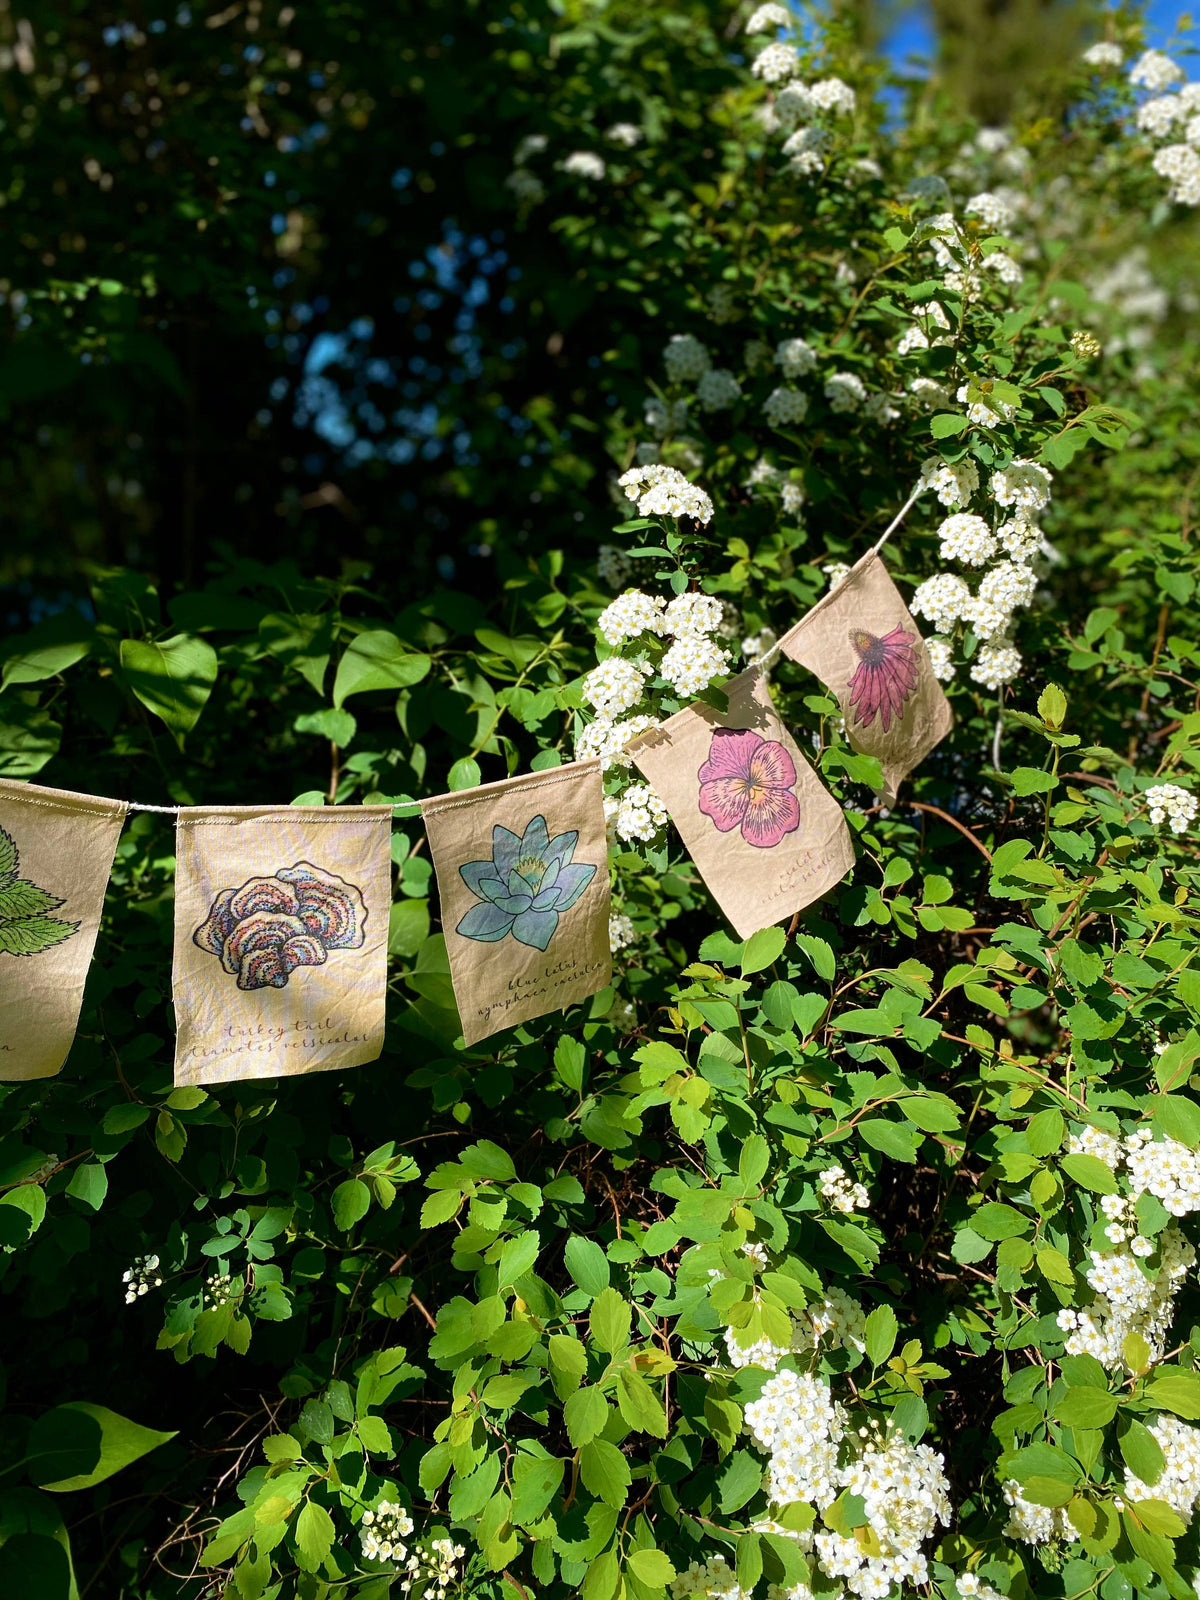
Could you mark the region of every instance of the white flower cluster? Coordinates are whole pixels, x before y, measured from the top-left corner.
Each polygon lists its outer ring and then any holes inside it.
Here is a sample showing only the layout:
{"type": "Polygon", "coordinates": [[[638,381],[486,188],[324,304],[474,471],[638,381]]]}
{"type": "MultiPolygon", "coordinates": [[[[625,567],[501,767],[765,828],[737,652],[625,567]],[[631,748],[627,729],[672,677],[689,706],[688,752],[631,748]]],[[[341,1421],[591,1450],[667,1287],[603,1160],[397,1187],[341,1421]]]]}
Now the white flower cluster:
{"type": "Polygon", "coordinates": [[[777,3],[768,3],[758,6],[746,23],[745,31],[748,36],[772,31],[778,28],[791,26],[792,15],[784,5],[777,3]]]}
{"type": "Polygon", "coordinates": [[[203,1303],[206,1308],[216,1308],[234,1301],[240,1297],[229,1274],[214,1272],[204,1280],[203,1303]]]}
{"type": "Polygon", "coordinates": [[[154,1288],[161,1287],[163,1280],[159,1273],[160,1259],[157,1254],[135,1257],[130,1266],[123,1274],[122,1281],[126,1285],[125,1304],[131,1304],[154,1288]]]}
{"type": "Polygon", "coordinates": [[[597,577],[607,587],[614,590],[622,588],[630,575],[631,567],[628,559],[620,548],[612,545],[605,544],[600,546],[597,555],[597,577]]]}
{"type": "Polygon", "coordinates": [[[955,1576],[955,1583],[960,1595],[966,1600],[1003,1600],[1003,1596],[995,1589],[981,1580],[975,1573],[967,1572],[955,1576]]]}
{"type": "Polygon", "coordinates": [[[869,1204],[869,1194],[864,1184],[850,1180],[844,1168],[839,1165],[834,1165],[819,1174],[819,1192],[831,1205],[834,1210],[848,1214],[857,1209],[866,1209],[869,1204]]]}
{"type": "Polygon", "coordinates": [[[1068,1334],[1066,1349],[1069,1354],[1091,1354],[1109,1370],[1124,1370],[1122,1347],[1127,1335],[1136,1331],[1146,1340],[1153,1360],[1161,1359],[1173,1316],[1174,1300],[1196,1258],[1192,1247],[1177,1226],[1169,1225],[1157,1239],[1161,1263],[1156,1272],[1144,1266],[1141,1251],[1135,1254],[1130,1243],[1121,1240],[1111,1252],[1091,1251],[1087,1279],[1097,1298],[1084,1310],[1063,1309],[1056,1318],[1061,1329],[1068,1334]]]}
{"type": "Polygon", "coordinates": [[[1200,1430],[1172,1416],[1161,1416],[1157,1422],[1149,1425],[1149,1430],[1158,1443],[1164,1458],[1164,1467],[1158,1482],[1151,1487],[1126,1469],[1125,1480],[1125,1498],[1132,1501],[1155,1499],[1165,1501],[1184,1519],[1190,1521],[1200,1495],[1200,1430]]]}
{"type": "Polygon", "coordinates": [[[712,412],[730,408],[741,395],[741,387],[733,373],[727,369],[711,368],[700,377],[696,390],[697,401],[703,410],[712,412]]]}
{"type": "Polygon", "coordinates": [[[661,599],[630,588],[601,612],[597,625],[598,629],[611,646],[617,647],[625,640],[631,640],[647,632],[657,634],[662,633],[664,604],[661,599]]]}
{"type": "Polygon", "coordinates": [[[676,469],[659,463],[650,463],[629,469],[617,480],[627,498],[635,503],[640,514],[646,516],[689,517],[704,525],[712,519],[714,507],[710,498],[676,469]]]}
{"type": "Polygon", "coordinates": [[[1056,1538],[1073,1539],[1075,1534],[1063,1508],[1046,1508],[1028,1501],[1020,1493],[1020,1485],[1013,1479],[1004,1484],[1004,1498],[1011,1511],[1005,1531],[1009,1536],[1031,1544],[1043,1543],[1056,1538]]]}
{"type": "Polygon", "coordinates": [[[1120,46],[1112,42],[1099,41],[1084,51],[1081,59],[1085,65],[1098,69],[1118,68],[1123,64],[1124,54],[1120,46]]]}
{"type": "Polygon", "coordinates": [[[642,129],[634,124],[626,122],[619,122],[610,126],[606,131],[604,136],[609,142],[625,148],[632,148],[642,141],[643,135],[642,129]]]}
{"type": "Polygon", "coordinates": [[[831,1532],[816,1534],[815,1543],[823,1570],[830,1576],[846,1578],[848,1590],[866,1600],[882,1600],[895,1585],[903,1589],[927,1583],[929,1575],[921,1545],[936,1534],[938,1525],[949,1526],[952,1511],[942,1457],[925,1444],[913,1445],[898,1434],[880,1446],[866,1450],[857,1462],[840,1475],[850,1493],[862,1496],[868,1523],[880,1546],[880,1553],[867,1556],[856,1539],[831,1532]]]}
{"type": "Polygon", "coordinates": [[[705,346],[692,335],[676,334],[671,337],[663,353],[663,357],[668,379],[671,383],[696,382],[711,366],[711,358],[705,346]]]}
{"type": "Polygon", "coordinates": [[[688,403],[685,399],[668,400],[655,396],[644,401],[644,415],[647,428],[658,440],[679,433],[686,427],[688,419],[688,403]]]}
{"type": "Polygon", "coordinates": [[[702,634],[689,632],[681,635],[668,649],[659,666],[660,673],[673,687],[679,695],[689,699],[704,691],[714,679],[725,674],[730,663],[731,653],[712,639],[702,634]]]}
{"type": "Polygon", "coordinates": [[[859,409],[867,400],[867,391],[861,379],[855,374],[847,372],[835,372],[827,377],[824,384],[824,393],[831,410],[836,413],[850,412],[859,409]]]}
{"type": "Polygon", "coordinates": [[[968,401],[969,385],[961,385],[957,391],[957,398],[960,404],[965,404],[967,417],[975,425],[996,428],[1007,422],[1011,421],[1015,413],[1015,406],[997,399],[992,406],[980,400],[972,402],[968,401]]]}
{"type": "Polygon", "coordinates": [[[618,911],[610,911],[609,922],[609,941],[610,953],[614,955],[636,942],[637,934],[632,921],[626,913],[618,911]]]}
{"type": "Polygon", "coordinates": [[[803,338],[795,337],[781,341],[776,347],[775,360],[786,378],[804,377],[816,369],[817,362],[817,353],[803,338]]]}
{"type": "Polygon", "coordinates": [[[899,1434],[887,1440],[866,1430],[851,1432],[844,1406],[833,1400],[827,1381],[785,1370],[768,1379],[759,1398],[745,1408],[745,1425],[755,1442],[769,1456],[769,1495],[776,1506],[805,1501],[825,1511],[844,1490],[862,1497],[875,1550],[868,1556],[859,1541],[825,1529],[810,1538],[818,1566],[827,1577],[844,1579],[846,1591],[865,1600],[879,1600],[896,1586],[923,1585],[929,1576],[921,1545],[950,1521],[951,1509],[943,1459],[927,1445],[913,1446],[899,1434]]]}
{"type": "Polygon", "coordinates": [[[1142,1128],[1131,1135],[1124,1145],[1131,1189],[1134,1194],[1147,1191],[1157,1197],[1172,1216],[1181,1217],[1200,1208],[1200,1154],[1171,1138],[1155,1141],[1149,1130],[1142,1128]]]}
{"type": "Polygon", "coordinates": [[[737,320],[740,314],[733,285],[725,281],[713,286],[708,292],[707,298],[709,318],[717,324],[725,324],[737,320]]]}
{"type": "Polygon", "coordinates": [[[1167,821],[1173,833],[1179,835],[1186,833],[1200,810],[1200,805],[1192,794],[1175,784],[1160,784],[1148,787],[1144,795],[1149,811],[1151,822],[1158,826],[1167,821]]]}
{"type": "MultiPolygon", "coordinates": [[[[865,1314],[861,1305],[837,1286],[832,1286],[822,1300],[806,1307],[792,1319],[792,1337],[789,1346],[781,1346],[765,1338],[746,1344],[740,1342],[735,1329],[726,1328],[725,1343],[731,1365],[738,1369],[754,1365],[774,1373],[781,1359],[788,1354],[808,1352],[822,1346],[829,1350],[844,1348],[864,1349],[865,1314]]],[[[742,1248],[748,1254],[762,1247],[747,1245],[742,1248]]],[[[767,1260],[751,1255],[758,1265],[765,1267],[767,1260]]]]}
{"type": "Polygon", "coordinates": [[[645,682],[652,669],[644,663],[637,663],[614,656],[602,662],[584,677],[582,688],[583,699],[603,716],[611,720],[632,709],[642,698],[645,682]]]}
{"type": "Polygon", "coordinates": [[[363,1513],[361,1540],[362,1554],[366,1560],[390,1561],[399,1566],[405,1562],[409,1551],[402,1541],[412,1534],[414,1526],[411,1516],[403,1506],[383,1499],[375,1511],[369,1510],[363,1513]]]}
{"type": "Polygon", "coordinates": [[[562,170],[566,173],[594,181],[602,180],[606,174],[606,163],[597,153],[589,151],[576,151],[567,155],[562,162],[562,170]]]}
{"type": "Polygon", "coordinates": [[[653,842],[667,822],[668,815],[662,800],[649,784],[638,783],[630,786],[620,798],[615,821],[615,829],[618,837],[628,842],[639,840],[645,842],[653,842]]]}
{"type": "MultiPolygon", "coordinates": [[[[751,1600],[752,1591],[748,1592],[739,1585],[735,1573],[723,1555],[717,1554],[701,1563],[695,1560],[671,1582],[670,1591],[673,1600],[689,1600],[693,1597],[717,1597],[721,1600],[751,1600]]],[[[782,8],[762,7],[763,11],[782,8]]]]}
{"type": "MultiPolygon", "coordinates": [[[[956,572],[940,572],[917,586],[911,609],[931,622],[941,637],[929,642],[936,675],[945,682],[954,677],[950,636],[958,623],[969,623],[979,644],[970,672],[971,679],[993,693],[1018,676],[1024,663],[1010,636],[1015,611],[1032,603],[1038,583],[1033,561],[1049,548],[1033,518],[1050,503],[1051,474],[1039,464],[1019,457],[990,475],[989,492],[997,507],[1011,511],[1011,519],[994,528],[985,517],[962,509],[945,518],[938,529],[941,559],[971,569],[985,568],[1003,551],[1007,558],[983,573],[975,593],[956,572]]],[[[933,488],[939,500],[948,507],[966,506],[979,488],[978,470],[969,458],[952,465],[935,456],[923,464],[921,486],[933,488]]],[[[970,406],[974,420],[993,427],[1010,418],[1013,409],[998,399],[990,406],[970,406]]],[[[957,391],[960,402],[967,398],[965,386],[957,391]]]]}
{"type": "Polygon", "coordinates": [[[638,715],[616,723],[600,715],[582,730],[575,742],[575,759],[580,761],[600,757],[602,772],[614,767],[627,768],[629,764],[628,746],[636,738],[659,725],[658,719],[648,715],[638,715]]]}
{"type": "Polygon", "coordinates": [[[405,1563],[405,1575],[399,1585],[400,1592],[407,1595],[414,1591],[424,1600],[445,1600],[449,1589],[459,1577],[459,1565],[465,1559],[466,1549],[446,1538],[432,1540],[428,1549],[410,1552],[405,1563]]]}
{"type": "Polygon", "coordinates": [[[807,414],[809,402],[807,393],[784,386],[774,388],[763,404],[763,414],[771,428],[780,429],[802,422],[807,414]]]}
{"type": "Polygon", "coordinates": [[[1182,83],[1185,74],[1179,65],[1161,51],[1147,49],[1129,72],[1130,84],[1146,89],[1152,97],[1139,106],[1135,119],[1138,129],[1156,141],[1174,141],[1161,144],[1154,154],[1152,164],[1154,171],[1168,182],[1168,198],[1173,204],[1200,207],[1200,83],[1182,83]]]}

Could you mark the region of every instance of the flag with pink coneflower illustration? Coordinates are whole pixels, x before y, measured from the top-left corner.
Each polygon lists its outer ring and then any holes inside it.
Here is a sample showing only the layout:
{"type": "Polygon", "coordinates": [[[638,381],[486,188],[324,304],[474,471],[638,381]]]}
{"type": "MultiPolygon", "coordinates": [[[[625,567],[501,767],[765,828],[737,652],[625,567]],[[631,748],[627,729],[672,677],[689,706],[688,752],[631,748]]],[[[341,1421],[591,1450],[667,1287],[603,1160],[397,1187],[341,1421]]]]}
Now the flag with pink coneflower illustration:
{"type": "Polygon", "coordinates": [[[773,709],[765,676],[754,667],[722,686],[729,705],[725,713],[698,701],[630,744],[632,759],[662,799],[697,869],[740,937],[745,938],[808,905],[840,881],[853,864],[853,849],[843,813],[808,763],[773,709]]]}
{"type": "Polygon", "coordinates": [[[779,650],[811,671],[835,694],[842,712],[847,740],[856,751],[879,758],[883,770],[882,797],[890,804],[904,778],[950,730],[953,713],[936,677],[921,634],[877,551],[869,551],[779,642],[779,650]]]}

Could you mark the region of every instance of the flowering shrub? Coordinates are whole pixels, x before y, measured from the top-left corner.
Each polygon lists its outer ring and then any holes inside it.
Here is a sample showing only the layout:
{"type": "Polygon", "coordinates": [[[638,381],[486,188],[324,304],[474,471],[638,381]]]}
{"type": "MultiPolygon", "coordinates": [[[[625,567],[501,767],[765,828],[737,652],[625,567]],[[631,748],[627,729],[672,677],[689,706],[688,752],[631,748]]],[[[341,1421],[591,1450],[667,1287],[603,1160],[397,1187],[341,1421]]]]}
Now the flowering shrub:
{"type": "MultiPolygon", "coordinates": [[[[583,1596],[585,1600],[800,1600],[828,1596],[1187,1598],[1200,1571],[1200,1349],[1195,1272],[1200,1186],[1200,988],[1195,959],[1200,737],[1194,520],[1193,86],[1122,9],[1077,57],[1063,93],[1003,128],[977,128],[912,84],[881,96],[882,71],[841,23],[809,33],[773,3],[746,13],[617,6],[497,23],[497,129],[512,166],[492,197],[527,279],[513,279],[518,318],[552,316],[572,358],[567,398],[528,403],[530,506],[493,530],[496,584],[415,593],[348,565],[337,579],[215,554],[208,586],[169,595],[170,635],[144,576],[96,568],[87,616],[7,643],[0,743],[6,774],[115,794],[155,770],[178,802],[247,800],[264,770],[307,803],[395,802],[391,1013],[384,1059],[346,1076],[173,1090],[167,981],[172,851],[164,819],[141,814],[125,829],[78,1044],[62,1079],[2,1089],[0,1232],[11,1319],[0,1592],[70,1595],[60,1490],[81,1577],[129,1597],[583,1596]],[[463,1049],[414,796],[592,756],[601,758],[611,842],[613,984],[587,1006],[463,1049]],[[847,814],[859,859],[848,881],[787,925],[733,940],[628,752],[630,742],[753,661],[767,670],[778,710],[847,814]],[[892,807],[879,804],[880,766],[848,744],[836,701],[773,648],[779,635],[880,540],[953,703],[957,725],[892,807]],[[141,1428],[76,1396],[90,1370],[141,1428]],[[537,520],[570,504],[575,537],[555,544],[537,520]],[[173,649],[193,674],[130,664],[173,649]],[[560,282],[537,276],[552,243],[560,282]]],[[[279,984],[361,936],[360,908],[331,877],[301,863],[219,896],[202,939],[249,986],[279,984]]],[[[472,866],[472,937],[542,946],[588,873],[539,824],[472,866]],[[555,906],[498,911],[491,886],[518,845],[555,906]]],[[[719,831],[771,839],[796,826],[791,756],[747,734],[715,747],[701,773],[701,803],[719,831]]],[[[862,638],[856,700],[885,720],[912,663],[862,638]]],[[[490,508],[487,461],[469,491],[490,508]]]]}

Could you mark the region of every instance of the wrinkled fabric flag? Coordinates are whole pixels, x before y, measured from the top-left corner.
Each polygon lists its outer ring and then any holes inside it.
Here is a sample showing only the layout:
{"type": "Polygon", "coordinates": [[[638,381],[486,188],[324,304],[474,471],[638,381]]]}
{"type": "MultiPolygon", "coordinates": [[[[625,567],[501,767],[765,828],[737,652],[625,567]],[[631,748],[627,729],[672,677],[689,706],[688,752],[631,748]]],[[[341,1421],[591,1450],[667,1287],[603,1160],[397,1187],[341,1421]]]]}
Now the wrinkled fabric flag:
{"type": "Polygon", "coordinates": [[[628,746],[632,759],[661,798],[701,876],[742,939],[807,906],[840,881],[855,861],[844,813],[815,774],[775,712],[763,673],[754,667],[723,685],[729,708],[724,714],[701,702],[684,709],[628,746]]]}
{"type": "Polygon", "coordinates": [[[600,761],[594,759],[421,801],[437,881],[451,977],[467,1046],[494,1033],[583,1000],[605,987],[612,977],[608,929],[610,895],[600,761]]]}
{"type": "Polygon", "coordinates": [[[0,779],[0,1081],[23,1081],[53,1076],[61,1070],[74,1039],[114,856],[126,810],[126,803],[0,779]]]}
{"type": "Polygon", "coordinates": [[[883,800],[893,802],[903,778],[948,734],[953,720],[950,705],[935,675],[922,636],[877,552],[871,551],[779,641],[778,649],[813,672],[834,694],[842,710],[848,742],[857,751],[880,758],[883,769],[883,800]]]}
{"type": "Polygon", "coordinates": [[[379,1057],[384,1037],[388,929],[391,894],[391,806],[293,807],[186,807],[178,813],[173,988],[177,1033],[174,1078],[176,1086],[295,1075],[365,1064],[379,1057]]]}

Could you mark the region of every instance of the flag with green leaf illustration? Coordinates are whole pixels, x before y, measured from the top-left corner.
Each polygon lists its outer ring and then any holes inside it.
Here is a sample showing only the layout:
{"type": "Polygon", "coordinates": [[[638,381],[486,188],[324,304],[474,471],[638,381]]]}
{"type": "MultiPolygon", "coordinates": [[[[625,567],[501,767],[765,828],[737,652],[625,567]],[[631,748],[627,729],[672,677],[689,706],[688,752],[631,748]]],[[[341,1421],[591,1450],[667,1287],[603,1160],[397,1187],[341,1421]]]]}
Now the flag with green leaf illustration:
{"type": "Polygon", "coordinates": [[[123,802],[64,792],[6,779],[0,781],[0,1080],[17,1081],[51,1076],[61,1069],[73,1042],[115,852],[126,808],[123,802]]]}

